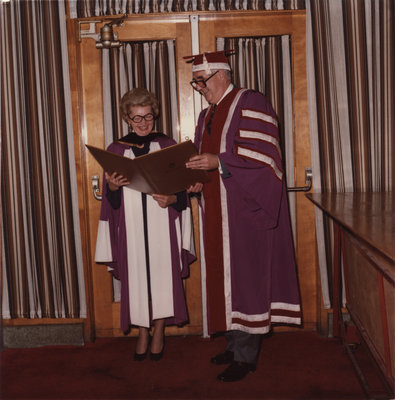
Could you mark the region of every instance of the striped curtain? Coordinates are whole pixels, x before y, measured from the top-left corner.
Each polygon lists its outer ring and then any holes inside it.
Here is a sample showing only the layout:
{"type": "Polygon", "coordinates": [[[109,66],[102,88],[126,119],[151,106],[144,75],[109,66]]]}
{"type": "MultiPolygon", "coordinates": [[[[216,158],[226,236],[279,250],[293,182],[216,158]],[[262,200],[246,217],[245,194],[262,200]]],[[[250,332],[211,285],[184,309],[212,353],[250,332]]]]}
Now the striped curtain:
{"type": "Polygon", "coordinates": [[[313,128],[319,135],[319,148],[315,149],[320,176],[315,185],[316,190],[341,192],[356,191],[378,191],[389,190],[394,187],[394,137],[395,125],[394,112],[395,108],[394,89],[394,2],[390,0],[323,0],[319,2],[312,0],[309,8],[311,15],[311,33],[313,38],[310,61],[314,60],[315,79],[311,81],[314,90],[315,104],[311,103],[311,112],[315,117],[313,128]]]}
{"type": "MultiPolygon", "coordinates": [[[[393,190],[395,181],[394,114],[395,107],[394,66],[394,0],[323,0],[319,1],[307,0],[307,48],[310,120],[314,191],[319,192],[386,191],[393,190]]],[[[329,291],[331,273],[327,265],[333,265],[330,256],[333,252],[333,228],[331,222],[326,219],[317,208],[316,213],[317,240],[325,307],[331,307],[329,291]]]]}
{"type": "Polygon", "coordinates": [[[155,129],[168,135],[178,141],[179,136],[178,125],[178,107],[171,104],[178,104],[177,96],[175,46],[173,39],[163,41],[135,42],[123,42],[121,47],[102,51],[103,89],[104,106],[105,140],[106,146],[128,133],[128,126],[121,118],[119,107],[121,97],[128,91],[137,87],[143,87],[155,94],[160,104],[160,116],[156,123],[155,129]],[[107,111],[111,109],[111,114],[107,111]]]}
{"type": "Polygon", "coordinates": [[[2,242],[2,318],[73,318],[86,317],[86,309],[78,212],[72,122],[68,73],[68,62],[65,17],[65,3],[61,1],[13,1],[8,3],[0,2],[1,40],[1,156],[2,242]]]}
{"type": "Polygon", "coordinates": [[[120,0],[116,1],[112,0],[69,0],[70,4],[70,14],[71,18],[81,18],[97,16],[124,14],[142,14],[146,13],[171,12],[212,11],[241,10],[272,10],[295,9],[305,9],[305,0],[120,0]]]}

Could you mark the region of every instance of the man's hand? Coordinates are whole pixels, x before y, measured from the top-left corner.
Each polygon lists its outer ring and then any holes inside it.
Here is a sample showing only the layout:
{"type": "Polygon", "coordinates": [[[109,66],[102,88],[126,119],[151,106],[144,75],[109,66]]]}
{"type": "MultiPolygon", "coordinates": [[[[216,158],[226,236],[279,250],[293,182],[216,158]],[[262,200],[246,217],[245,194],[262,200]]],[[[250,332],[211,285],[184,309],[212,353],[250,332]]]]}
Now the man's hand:
{"type": "Polygon", "coordinates": [[[119,187],[124,186],[130,184],[130,181],[129,181],[123,176],[115,172],[111,175],[106,172],[105,173],[105,177],[108,183],[108,186],[111,191],[115,191],[119,189],[119,187]]]}
{"type": "Polygon", "coordinates": [[[175,195],[167,195],[157,194],[153,194],[152,196],[154,200],[156,200],[158,204],[161,208],[165,208],[172,204],[176,203],[177,199],[177,196],[175,195]]]}
{"type": "Polygon", "coordinates": [[[209,153],[202,153],[204,154],[194,156],[190,158],[190,160],[186,163],[186,167],[191,169],[212,170],[217,169],[219,165],[219,161],[217,155],[209,153]]]}
{"type": "Polygon", "coordinates": [[[203,184],[201,183],[195,183],[195,184],[190,186],[187,190],[187,193],[198,193],[202,191],[203,189],[203,184]]]}

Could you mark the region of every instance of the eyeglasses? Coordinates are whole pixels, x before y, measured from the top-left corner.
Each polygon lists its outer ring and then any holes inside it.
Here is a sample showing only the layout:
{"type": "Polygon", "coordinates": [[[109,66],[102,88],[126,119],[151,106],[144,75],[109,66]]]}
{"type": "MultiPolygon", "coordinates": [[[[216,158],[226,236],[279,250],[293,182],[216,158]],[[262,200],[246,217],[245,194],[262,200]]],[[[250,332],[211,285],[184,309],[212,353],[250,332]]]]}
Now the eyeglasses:
{"type": "Polygon", "coordinates": [[[149,113],[143,116],[139,115],[136,115],[133,117],[130,116],[130,113],[128,113],[128,115],[129,119],[136,123],[138,123],[142,122],[143,119],[148,122],[153,120],[154,119],[154,115],[151,113],[149,113]]]}
{"type": "Polygon", "coordinates": [[[210,79],[217,73],[220,71],[218,70],[205,79],[201,79],[197,80],[193,79],[190,83],[193,88],[193,89],[197,90],[197,91],[206,87],[206,82],[210,79]]]}

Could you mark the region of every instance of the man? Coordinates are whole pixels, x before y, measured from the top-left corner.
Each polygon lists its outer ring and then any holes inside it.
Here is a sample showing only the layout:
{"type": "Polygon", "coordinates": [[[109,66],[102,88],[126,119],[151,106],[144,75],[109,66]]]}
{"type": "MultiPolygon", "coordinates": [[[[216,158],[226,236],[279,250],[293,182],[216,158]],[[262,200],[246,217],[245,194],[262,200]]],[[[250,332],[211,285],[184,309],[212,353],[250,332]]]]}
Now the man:
{"type": "Polygon", "coordinates": [[[227,346],[225,352],[217,355],[210,360],[213,364],[230,364],[217,378],[224,382],[241,380],[250,372],[255,371],[259,352],[261,335],[269,332],[272,323],[301,324],[301,315],[296,270],[283,168],[282,164],[276,115],[265,96],[259,92],[233,87],[230,76],[230,67],[225,52],[213,52],[191,57],[193,61],[193,79],[190,84],[209,102],[209,107],[201,112],[195,134],[195,144],[199,151],[199,155],[192,157],[186,165],[190,168],[208,170],[211,180],[203,186],[200,182],[188,189],[190,193],[202,191],[203,231],[204,245],[203,276],[205,280],[208,334],[226,331],[227,346]]]}

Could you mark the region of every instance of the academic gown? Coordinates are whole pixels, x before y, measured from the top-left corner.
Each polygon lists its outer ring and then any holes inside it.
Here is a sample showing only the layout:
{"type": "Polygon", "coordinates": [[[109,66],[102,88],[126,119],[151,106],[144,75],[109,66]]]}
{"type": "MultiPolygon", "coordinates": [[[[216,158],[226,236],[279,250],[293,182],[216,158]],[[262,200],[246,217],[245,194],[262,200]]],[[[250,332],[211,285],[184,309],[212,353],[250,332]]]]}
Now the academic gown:
{"type": "MultiPolygon", "coordinates": [[[[166,318],[166,325],[185,323],[188,318],[182,280],[189,275],[189,264],[195,260],[190,205],[183,210],[177,210],[173,207],[161,208],[151,196],[140,193],[126,186],[122,187],[119,208],[114,209],[107,197],[107,183],[104,176],[101,209],[96,248],[95,261],[107,265],[112,273],[121,282],[121,328],[125,333],[131,325],[149,327],[154,319],[166,318]]],[[[112,143],[107,150],[131,158],[135,157],[132,147],[128,143],[129,135],[116,142],[112,143]]],[[[149,153],[177,143],[163,134],[151,134],[153,138],[149,144],[149,153]]]]}
{"type": "Polygon", "coordinates": [[[204,284],[203,311],[209,334],[222,331],[237,330],[255,334],[263,334],[269,331],[272,323],[301,324],[301,313],[295,259],[290,224],[286,189],[282,164],[276,116],[265,96],[255,91],[235,88],[217,105],[211,125],[211,134],[207,133],[206,126],[210,118],[211,106],[201,112],[195,135],[195,144],[200,153],[216,153],[223,167],[221,175],[218,170],[208,172],[211,180],[204,185],[201,203],[204,249],[205,254],[202,273],[204,284]]]}

